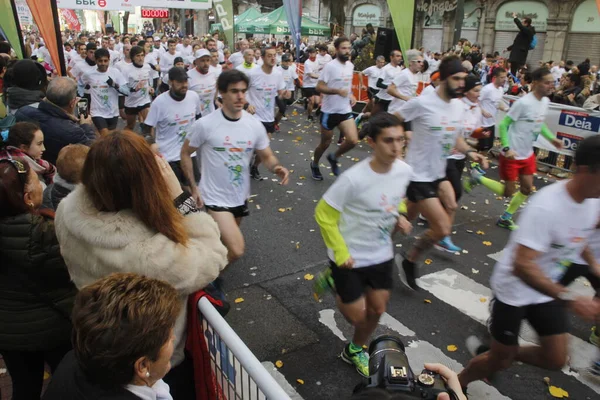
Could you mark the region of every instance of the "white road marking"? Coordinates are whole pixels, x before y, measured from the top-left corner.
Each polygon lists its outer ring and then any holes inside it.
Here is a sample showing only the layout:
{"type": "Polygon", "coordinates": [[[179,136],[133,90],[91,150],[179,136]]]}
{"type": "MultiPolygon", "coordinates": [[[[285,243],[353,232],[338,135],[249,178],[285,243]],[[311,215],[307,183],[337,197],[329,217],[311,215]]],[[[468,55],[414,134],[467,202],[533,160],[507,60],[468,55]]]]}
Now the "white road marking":
{"type": "Polygon", "coordinates": [[[346,342],[346,339],[344,335],[341,331],[337,326],[335,319],[335,311],[332,309],[326,309],[319,312],[319,322],[326,326],[331,330],[333,334],[337,336],[341,341],[346,342]]]}
{"type": "Polygon", "coordinates": [[[265,361],[261,363],[269,373],[275,380],[283,389],[290,398],[292,400],[304,400],[296,391],[286,379],[284,375],[277,369],[273,363],[265,361]]]}

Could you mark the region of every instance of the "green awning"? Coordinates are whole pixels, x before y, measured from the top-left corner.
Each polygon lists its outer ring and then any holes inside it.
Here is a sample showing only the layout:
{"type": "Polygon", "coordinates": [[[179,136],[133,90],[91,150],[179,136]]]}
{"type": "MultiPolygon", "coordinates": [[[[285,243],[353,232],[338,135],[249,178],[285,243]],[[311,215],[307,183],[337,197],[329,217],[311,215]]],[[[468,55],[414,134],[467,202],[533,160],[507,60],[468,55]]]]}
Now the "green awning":
{"type": "MultiPolygon", "coordinates": [[[[284,7],[280,7],[270,13],[249,21],[237,25],[237,32],[240,33],[267,34],[286,35],[291,35],[285,12],[284,7]]],[[[321,25],[313,21],[306,17],[302,17],[301,28],[301,36],[330,36],[330,28],[325,25],[321,25]]]]}
{"type": "Polygon", "coordinates": [[[220,23],[212,23],[210,29],[210,34],[212,34],[219,31],[223,31],[222,26],[220,23]]]}
{"type": "Polygon", "coordinates": [[[253,7],[251,7],[239,15],[234,17],[234,23],[237,25],[253,20],[261,16],[263,16],[262,15],[259,10],[253,7]]]}

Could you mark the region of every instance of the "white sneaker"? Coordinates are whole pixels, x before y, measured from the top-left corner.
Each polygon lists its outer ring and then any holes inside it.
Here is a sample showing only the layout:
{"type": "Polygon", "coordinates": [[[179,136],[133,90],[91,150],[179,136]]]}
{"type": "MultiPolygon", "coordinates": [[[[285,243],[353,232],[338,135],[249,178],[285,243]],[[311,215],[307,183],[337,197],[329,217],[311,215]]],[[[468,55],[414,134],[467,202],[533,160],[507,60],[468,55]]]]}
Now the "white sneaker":
{"type": "Polygon", "coordinates": [[[284,116],[280,119],[283,121],[287,121],[288,119],[288,118],[284,116]]]}

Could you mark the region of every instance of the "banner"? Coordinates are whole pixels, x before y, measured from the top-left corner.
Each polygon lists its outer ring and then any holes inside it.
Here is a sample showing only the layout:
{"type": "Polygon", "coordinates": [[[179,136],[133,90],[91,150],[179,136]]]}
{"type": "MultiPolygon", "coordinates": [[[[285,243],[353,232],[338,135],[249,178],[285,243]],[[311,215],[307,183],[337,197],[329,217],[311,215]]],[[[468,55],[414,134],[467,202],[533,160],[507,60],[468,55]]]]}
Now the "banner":
{"type": "Polygon", "coordinates": [[[62,39],[60,33],[60,27],[58,26],[58,13],[55,18],[53,11],[57,11],[53,4],[54,0],[26,0],[35,22],[38,27],[41,36],[44,40],[44,43],[51,57],[52,62],[59,76],[66,72],[64,69],[64,59],[62,55],[62,47],[59,55],[58,43],[62,43],[62,39]]]}
{"type": "Polygon", "coordinates": [[[77,16],[73,10],[65,9],[60,9],[59,11],[60,13],[64,18],[70,30],[79,31],[77,32],[81,31],[81,25],[77,16]]]}
{"type": "Polygon", "coordinates": [[[20,23],[22,25],[32,25],[33,23],[33,18],[28,6],[27,5],[25,1],[26,0],[15,0],[14,4],[15,4],[20,23]]]}
{"type": "Polygon", "coordinates": [[[411,48],[412,44],[415,4],[415,0],[387,0],[388,5],[400,47],[402,52],[405,53],[411,48]]]}
{"type": "MultiPolygon", "coordinates": [[[[105,11],[112,10],[126,11],[135,12],[135,8],[132,0],[56,0],[57,8],[74,10],[78,9],[89,10],[101,10],[105,11]]],[[[144,3],[152,2],[154,0],[148,0],[144,3]]],[[[180,1],[179,3],[184,1],[180,1]]]]}
{"type": "Polygon", "coordinates": [[[15,52],[18,58],[23,58],[23,45],[19,31],[16,9],[12,1],[0,1],[0,29],[15,52]]]}
{"type": "MultiPolygon", "coordinates": [[[[225,1],[217,0],[178,0],[174,1],[170,0],[122,0],[133,6],[157,8],[177,8],[201,10],[206,10],[210,9],[213,3],[221,3],[225,1]]],[[[232,0],[226,0],[229,4],[229,17],[231,20],[233,25],[232,0]]],[[[101,1],[103,0],[96,0],[101,1]]]]}
{"type": "Polygon", "coordinates": [[[296,58],[300,57],[301,32],[302,12],[302,0],[283,0],[283,4],[285,11],[290,31],[295,44],[296,50],[296,58]]]}
{"type": "Polygon", "coordinates": [[[213,0],[213,7],[225,35],[226,43],[233,52],[234,50],[234,18],[232,0],[213,0]]]}

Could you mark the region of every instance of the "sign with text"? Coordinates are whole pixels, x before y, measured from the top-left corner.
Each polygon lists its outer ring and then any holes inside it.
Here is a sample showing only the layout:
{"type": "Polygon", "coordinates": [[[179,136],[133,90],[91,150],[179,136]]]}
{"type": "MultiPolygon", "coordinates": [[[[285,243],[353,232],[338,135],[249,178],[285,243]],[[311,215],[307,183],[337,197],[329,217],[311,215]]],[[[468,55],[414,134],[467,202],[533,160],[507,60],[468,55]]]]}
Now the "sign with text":
{"type": "Polygon", "coordinates": [[[211,8],[213,1],[209,0],[124,0],[134,6],[146,7],[159,8],[181,8],[186,9],[207,10],[211,8]]]}
{"type": "Polygon", "coordinates": [[[597,5],[594,0],[586,0],[578,6],[574,14],[571,26],[571,32],[577,32],[596,33],[600,32],[600,13],[597,5]]]}
{"type": "Polygon", "coordinates": [[[104,11],[113,10],[128,11],[133,12],[136,10],[130,0],[56,0],[57,7],[63,9],[69,9],[100,10],[104,11]]]}
{"type": "Polygon", "coordinates": [[[381,9],[379,6],[370,4],[364,4],[355,8],[353,16],[352,22],[354,26],[365,26],[370,23],[375,27],[379,26],[381,17],[381,9]]]}
{"type": "Polygon", "coordinates": [[[496,15],[495,30],[502,31],[517,31],[519,30],[514,21],[513,17],[513,13],[516,13],[519,19],[530,18],[537,32],[546,32],[547,28],[548,10],[545,4],[535,1],[511,1],[500,6],[496,15]]]}
{"type": "Polygon", "coordinates": [[[169,18],[169,10],[167,9],[141,9],[141,17],[144,18],[169,18]]]}

